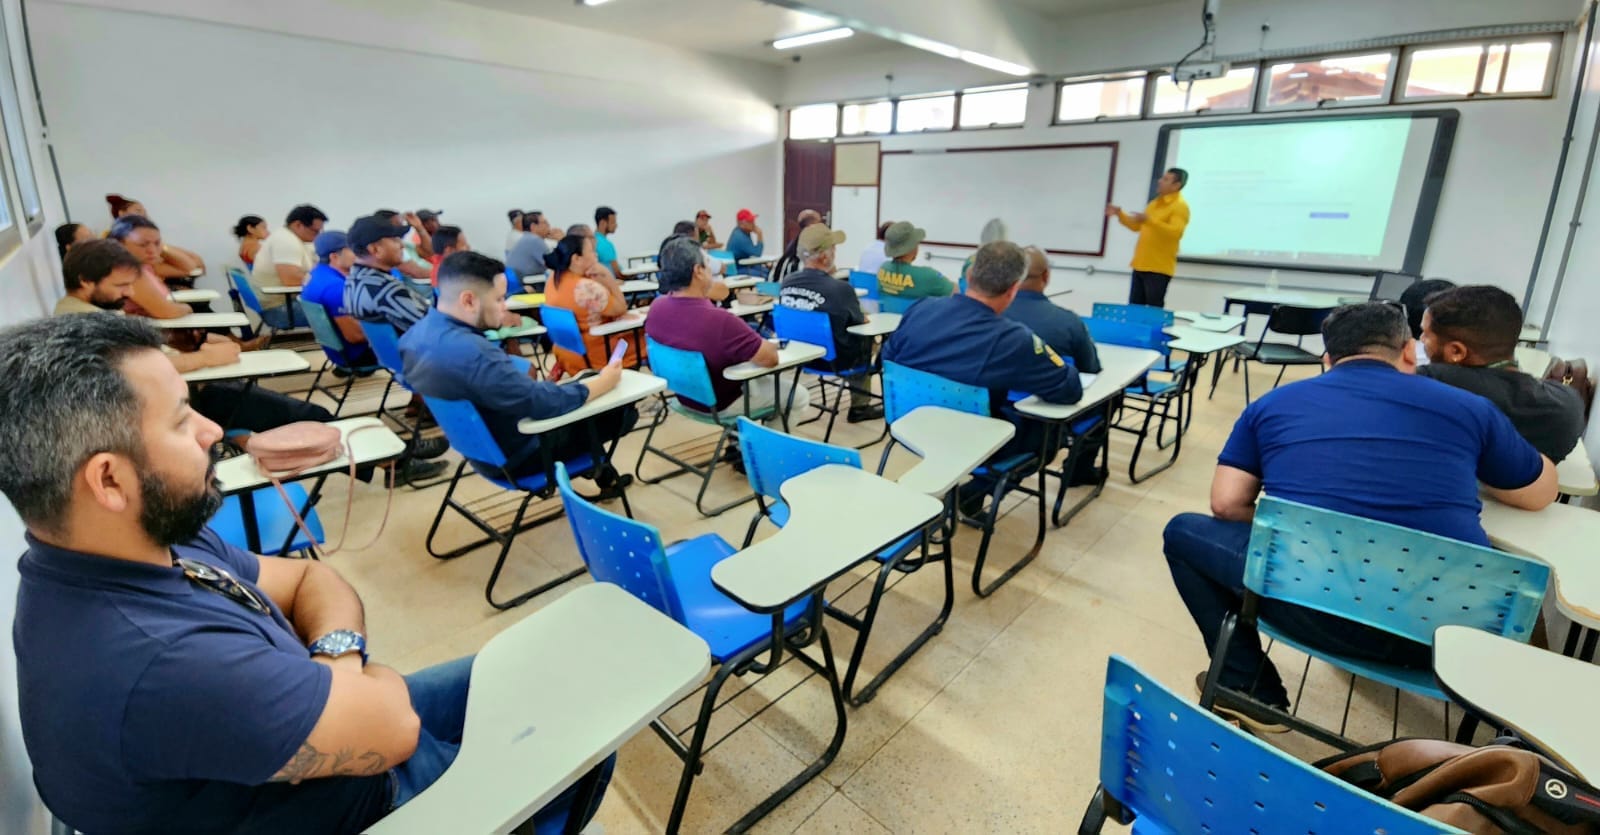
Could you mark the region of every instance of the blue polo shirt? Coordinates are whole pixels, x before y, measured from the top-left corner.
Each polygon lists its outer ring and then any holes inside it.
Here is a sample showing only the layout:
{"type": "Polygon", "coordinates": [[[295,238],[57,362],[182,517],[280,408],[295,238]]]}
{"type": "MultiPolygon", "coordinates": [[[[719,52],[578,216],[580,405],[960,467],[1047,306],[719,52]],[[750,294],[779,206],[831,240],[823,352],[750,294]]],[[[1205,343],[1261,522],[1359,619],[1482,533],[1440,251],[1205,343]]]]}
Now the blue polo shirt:
{"type": "MultiPolygon", "coordinates": [[[[345,307],[345,276],[327,262],[316,264],[311,271],[300,296],[301,302],[310,302],[321,305],[326,311],[330,320],[349,315],[345,307]]],[[[322,347],[325,355],[337,365],[347,368],[376,365],[376,361],[368,347],[364,344],[354,345],[345,344],[343,351],[337,351],[326,346],[322,347]]]]}
{"type": "Polygon", "coordinates": [[[573,411],[585,404],[589,391],[583,383],[557,384],[534,380],[499,347],[474,328],[434,307],[399,339],[404,375],[412,389],[425,397],[472,402],[476,407],[497,444],[508,459],[507,469],[515,471],[538,450],[538,436],[521,433],[516,426],[523,418],[548,419],[573,411]]]}
{"type": "Polygon", "coordinates": [[[1085,324],[1077,314],[1055,304],[1041,292],[1030,290],[1020,290],[1005,314],[1006,318],[1016,321],[1026,326],[1059,354],[1071,358],[1080,372],[1098,374],[1101,370],[1097,350],[1085,324]]]}
{"type": "Polygon", "coordinates": [[[1496,489],[1517,489],[1533,483],[1542,473],[1542,458],[1495,406],[1482,397],[1427,378],[1401,372],[1385,361],[1360,359],[1339,364],[1323,375],[1275,389],[1253,402],[1241,415],[1218,459],[1220,463],[1261,477],[1265,492],[1276,497],[1483,545],[1489,544],[1479,520],[1478,481],[1496,489]]]}
{"type": "MultiPolygon", "coordinates": [[[[308,780],[297,785],[267,782],[306,741],[329,696],[332,670],[314,662],[282,613],[269,601],[267,615],[190,582],[177,567],[142,564],[60,549],[29,536],[21,561],[14,636],[21,725],[38,792],[50,809],[70,826],[91,833],[358,832],[386,812],[391,792],[389,775],[308,780]]],[[[254,585],[259,573],[258,558],[229,546],[207,528],[195,541],[171,549],[179,556],[222,568],[267,600],[254,585]]]]}

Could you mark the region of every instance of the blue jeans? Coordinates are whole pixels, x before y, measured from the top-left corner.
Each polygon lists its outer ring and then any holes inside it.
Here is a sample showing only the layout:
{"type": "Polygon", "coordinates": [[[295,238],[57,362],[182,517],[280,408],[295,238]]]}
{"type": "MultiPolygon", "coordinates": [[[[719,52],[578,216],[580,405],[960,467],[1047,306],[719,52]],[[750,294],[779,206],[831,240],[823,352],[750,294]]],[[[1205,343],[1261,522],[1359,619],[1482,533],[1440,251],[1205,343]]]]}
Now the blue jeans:
{"type": "Polygon", "coordinates": [[[274,330],[285,330],[308,327],[304,315],[297,304],[288,303],[275,307],[262,309],[259,316],[264,325],[274,330]],[[291,306],[293,313],[291,318],[291,306]]]}
{"type": "MultiPolygon", "coordinates": [[[[1251,528],[1250,523],[1220,520],[1204,514],[1184,513],[1174,517],[1164,529],[1164,551],[1174,583],[1210,652],[1214,647],[1225,616],[1240,609],[1244,596],[1243,577],[1251,528]]],[[[1258,616],[1295,641],[1330,653],[1423,669],[1431,666],[1431,650],[1427,646],[1343,618],[1286,603],[1262,599],[1258,609],[1258,616]]],[[[1231,641],[1220,678],[1222,687],[1249,693],[1266,704],[1287,708],[1288,696],[1276,669],[1264,654],[1256,627],[1240,623],[1231,641]]]]}
{"type": "MultiPolygon", "coordinates": [[[[422,727],[416,752],[408,760],[391,770],[395,792],[391,810],[404,804],[435,782],[452,763],[459,749],[463,731],[473,656],[468,656],[422,670],[405,677],[413,708],[420,718],[422,727]]],[[[534,832],[549,835],[562,832],[570,813],[580,815],[579,830],[593,817],[603,797],[615,764],[615,754],[598,767],[600,783],[591,805],[581,810],[573,808],[579,786],[572,786],[540,810],[533,819],[534,832]]]]}

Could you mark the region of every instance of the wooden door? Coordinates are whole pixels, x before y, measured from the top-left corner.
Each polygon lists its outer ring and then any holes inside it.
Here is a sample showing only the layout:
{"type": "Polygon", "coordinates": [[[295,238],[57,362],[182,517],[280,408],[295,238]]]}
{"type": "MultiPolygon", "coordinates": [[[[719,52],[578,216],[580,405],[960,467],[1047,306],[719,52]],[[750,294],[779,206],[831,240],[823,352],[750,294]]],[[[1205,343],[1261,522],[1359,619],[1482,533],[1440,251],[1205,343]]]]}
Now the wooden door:
{"type": "MultiPolygon", "coordinates": [[[[831,221],[831,198],[834,179],[834,145],[829,142],[807,141],[785,141],[783,240],[786,246],[798,233],[796,218],[801,211],[809,209],[822,213],[825,222],[831,221]]],[[[764,224],[765,228],[772,229],[772,224],[764,224]]]]}

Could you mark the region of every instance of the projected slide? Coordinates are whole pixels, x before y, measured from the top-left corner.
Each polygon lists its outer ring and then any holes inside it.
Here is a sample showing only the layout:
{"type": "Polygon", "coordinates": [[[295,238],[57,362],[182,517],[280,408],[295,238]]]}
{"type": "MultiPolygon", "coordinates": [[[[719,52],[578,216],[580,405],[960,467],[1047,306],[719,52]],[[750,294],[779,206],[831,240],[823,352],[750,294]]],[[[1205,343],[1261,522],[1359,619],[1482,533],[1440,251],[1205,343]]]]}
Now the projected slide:
{"type": "Polygon", "coordinates": [[[1432,160],[1441,120],[1403,115],[1380,118],[1311,117],[1258,122],[1171,126],[1163,129],[1162,169],[1181,166],[1191,175],[1184,193],[1193,214],[1179,251],[1182,258],[1257,265],[1274,264],[1366,271],[1400,271],[1420,265],[1422,253],[1412,246],[1417,222],[1430,227],[1440,181],[1428,172],[1443,172],[1432,160]]]}

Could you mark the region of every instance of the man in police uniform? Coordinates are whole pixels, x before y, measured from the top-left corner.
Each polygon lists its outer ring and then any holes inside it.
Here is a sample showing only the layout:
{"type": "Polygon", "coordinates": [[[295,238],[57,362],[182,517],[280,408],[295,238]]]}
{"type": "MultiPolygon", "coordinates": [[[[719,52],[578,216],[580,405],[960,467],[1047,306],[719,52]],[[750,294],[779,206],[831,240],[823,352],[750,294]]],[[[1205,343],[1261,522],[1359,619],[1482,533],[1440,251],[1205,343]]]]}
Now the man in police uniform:
{"type": "MultiPolygon", "coordinates": [[[[1038,396],[1048,402],[1070,404],[1082,398],[1082,387],[1077,370],[1068,364],[1028,328],[1001,315],[1013,301],[1027,270],[1027,257],[1017,244],[998,240],[979,248],[968,276],[966,294],[922,301],[910,308],[882,351],[883,359],[962,383],[990,389],[992,414],[1011,420],[1019,428],[1015,437],[989,460],[993,461],[1040,449],[1044,432],[1040,423],[1020,418],[1010,406],[1009,391],[1038,396]]],[[[976,517],[976,506],[992,486],[977,478],[962,487],[962,511],[976,517]]]]}

